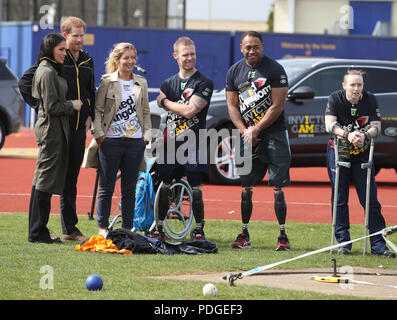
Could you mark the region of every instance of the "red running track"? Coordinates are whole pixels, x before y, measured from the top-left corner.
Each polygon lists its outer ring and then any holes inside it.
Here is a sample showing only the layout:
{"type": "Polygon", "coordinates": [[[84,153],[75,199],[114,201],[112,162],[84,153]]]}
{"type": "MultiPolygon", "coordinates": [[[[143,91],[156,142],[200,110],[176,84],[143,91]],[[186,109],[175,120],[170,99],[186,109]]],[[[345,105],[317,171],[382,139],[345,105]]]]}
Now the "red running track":
{"type": "MultiPolygon", "coordinates": [[[[331,191],[326,168],[291,168],[291,186],[284,188],[288,208],[287,215],[287,221],[311,223],[331,223],[331,191]]],[[[31,129],[24,129],[19,133],[8,136],[0,155],[0,212],[28,212],[32,178],[35,167],[35,159],[24,158],[13,156],[7,156],[7,149],[12,148],[36,148],[34,133],[31,129]]],[[[240,199],[241,187],[235,186],[205,185],[203,191],[205,206],[205,219],[229,219],[240,220],[240,199]]],[[[382,212],[388,224],[397,224],[397,173],[392,169],[383,169],[376,177],[378,188],[378,197],[382,207],[382,212]]],[[[275,221],[273,206],[273,191],[265,182],[254,189],[253,198],[254,206],[252,220],[275,221]]],[[[81,169],[78,184],[78,193],[77,206],[79,215],[87,215],[91,210],[92,197],[96,173],[95,169],[81,169]]],[[[350,196],[350,222],[354,224],[362,224],[364,220],[364,211],[359,203],[354,187],[351,187],[350,196]]],[[[52,213],[59,213],[59,196],[54,196],[52,202],[52,213]]],[[[91,139],[91,135],[87,140],[87,146],[91,139]]],[[[117,212],[115,207],[113,213],[117,212]]]]}

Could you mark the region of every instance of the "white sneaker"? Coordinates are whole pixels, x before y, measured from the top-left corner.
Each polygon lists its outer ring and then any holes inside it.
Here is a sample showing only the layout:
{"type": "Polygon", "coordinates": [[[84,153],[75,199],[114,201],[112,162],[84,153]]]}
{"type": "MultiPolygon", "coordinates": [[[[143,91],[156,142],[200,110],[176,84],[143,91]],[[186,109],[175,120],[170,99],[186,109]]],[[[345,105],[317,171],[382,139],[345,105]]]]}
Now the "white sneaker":
{"type": "Polygon", "coordinates": [[[107,234],[108,236],[108,231],[104,229],[102,229],[101,231],[100,229],[99,235],[102,235],[106,240],[107,234]]]}

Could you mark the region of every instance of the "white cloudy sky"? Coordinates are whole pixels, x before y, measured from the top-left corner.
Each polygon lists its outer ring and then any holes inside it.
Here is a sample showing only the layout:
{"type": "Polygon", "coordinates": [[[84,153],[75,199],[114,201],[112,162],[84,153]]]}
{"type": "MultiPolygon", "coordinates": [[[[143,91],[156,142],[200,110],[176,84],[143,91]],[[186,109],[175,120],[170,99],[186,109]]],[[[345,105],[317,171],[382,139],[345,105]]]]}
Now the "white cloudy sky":
{"type": "Polygon", "coordinates": [[[186,19],[203,20],[237,20],[244,21],[248,20],[257,21],[267,21],[271,6],[274,2],[274,0],[186,0],[186,19]]]}

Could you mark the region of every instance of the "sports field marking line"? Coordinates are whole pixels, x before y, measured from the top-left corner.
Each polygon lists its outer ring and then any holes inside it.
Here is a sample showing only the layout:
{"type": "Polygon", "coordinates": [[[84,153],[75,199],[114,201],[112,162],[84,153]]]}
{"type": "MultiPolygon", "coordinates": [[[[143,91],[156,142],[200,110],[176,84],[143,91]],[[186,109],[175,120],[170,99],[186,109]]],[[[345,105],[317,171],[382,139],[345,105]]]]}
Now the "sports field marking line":
{"type": "MultiPolygon", "coordinates": [[[[305,202],[287,201],[287,205],[299,205],[320,206],[331,206],[331,203],[313,202],[305,202]]],[[[231,199],[227,200],[213,199],[204,198],[205,203],[206,202],[230,202],[239,203],[242,201],[239,199],[231,199]]],[[[30,193],[0,193],[0,196],[22,196],[30,197],[30,193]]],[[[273,205],[274,201],[268,201],[264,200],[264,201],[253,200],[253,203],[264,204],[268,204],[273,205]]],[[[392,205],[382,204],[382,207],[387,208],[397,208],[397,205],[392,205]]],[[[92,198],[92,195],[77,195],[77,198],[92,198]]],[[[121,196],[112,196],[115,198],[121,198],[121,196]]]]}
{"type": "MultiPolygon", "coordinates": [[[[306,204],[311,205],[317,206],[315,205],[322,206],[328,206],[332,205],[330,203],[312,202],[299,202],[291,201],[287,201],[286,200],[287,204],[298,205],[302,205],[306,204]]],[[[239,203],[242,201],[239,199],[231,199],[227,200],[213,199],[204,199],[204,201],[213,202],[234,202],[239,203]]],[[[272,204],[274,204],[274,201],[266,200],[259,201],[257,200],[252,200],[253,203],[272,204]]]]}

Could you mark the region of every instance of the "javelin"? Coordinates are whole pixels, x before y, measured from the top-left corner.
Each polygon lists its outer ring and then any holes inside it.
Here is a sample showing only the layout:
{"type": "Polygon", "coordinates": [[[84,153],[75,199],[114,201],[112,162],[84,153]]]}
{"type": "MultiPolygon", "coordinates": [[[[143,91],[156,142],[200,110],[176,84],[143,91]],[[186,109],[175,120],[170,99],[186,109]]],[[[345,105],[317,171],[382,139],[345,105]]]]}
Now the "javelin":
{"type": "Polygon", "coordinates": [[[229,286],[233,286],[234,282],[238,279],[241,279],[247,276],[251,276],[252,275],[272,268],[279,265],[296,260],[319,253],[332,250],[339,247],[373,236],[381,234],[387,243],[391,246],[393,250],[397,253],[397,247],[386,238],[386,236],[397,232],[397,225],[386,228],[372,234],[355,239],[330,246],[310,252],[288,259],[270,264],[263,266],[259,266],[247,271],[240,273],[232,274],[230,273],[222,278],[223,280],[227,280],[229,286]]]}

